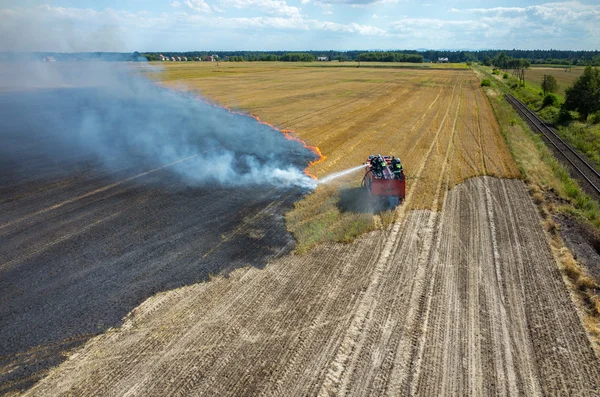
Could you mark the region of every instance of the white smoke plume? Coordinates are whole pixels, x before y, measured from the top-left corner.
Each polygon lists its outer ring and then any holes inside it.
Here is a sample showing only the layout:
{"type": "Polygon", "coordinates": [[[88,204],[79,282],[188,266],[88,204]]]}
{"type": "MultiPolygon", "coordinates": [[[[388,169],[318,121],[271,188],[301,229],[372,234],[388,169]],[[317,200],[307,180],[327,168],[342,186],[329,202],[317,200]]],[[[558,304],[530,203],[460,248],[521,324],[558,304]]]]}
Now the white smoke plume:
{"type": "Polygon", "coordinates": [[[133,166],[145,169],[170,163],[190,157],[171,168],[176,175],[191,185],[211,184],[232,185],[266,184],[278,186],[296,186],[313,189],[316,183],[302,171],[315,155],[298,142],[288,140],[279,131],[258,122],[251,117],[230,112],[187,95],[161,88],[143,76],[130,64],[110,62],[47,62],[0,62],[0,116],[3,121],[1,130],[0,162],[18,163],[25,157],[37,156],[67,166],[82,159],[98,161],[110,170],[133,166]]]}

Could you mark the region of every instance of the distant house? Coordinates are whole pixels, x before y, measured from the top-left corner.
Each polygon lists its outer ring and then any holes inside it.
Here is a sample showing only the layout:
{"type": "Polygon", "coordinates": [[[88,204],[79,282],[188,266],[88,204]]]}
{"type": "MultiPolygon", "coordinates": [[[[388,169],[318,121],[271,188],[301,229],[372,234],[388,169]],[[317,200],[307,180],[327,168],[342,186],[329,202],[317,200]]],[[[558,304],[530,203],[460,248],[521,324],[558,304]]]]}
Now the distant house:
{"type": "Polygon", "coordinates": [[[195,57],[194,60],[197,61],[202,61],[202,58],[200,57],[195,57]]]}
{"type": "Polygon", "coordinates": [[[171,58],[171,61],[175,62],[176,60],[176,59],[173,55],[171,58]]]}
{"type": "Polygon", "coordinates": [[[50,56],[46,56],[43,58],[43,62],[56,62],[56,59],[54,57],[50,56]]]}
{"type": "Polygon", "coordinates": [[[214,62],[215,60],[214,56],[205,56],[203,60],[206,61],[210,62],[214,62]]]}
{"type": "Polygon", "coordinates": [[[179,56],[176,57],[177,61],[182,61],[182,58],[179,56]]]}
{"type": "Polygon", "coordinates": [[[438,63],[447,63],[449,62],[447,57],[439,57],[438,59],[438,63]]]}
{"type": "Polygon", "coordinates": [[[166,57],[162,54],[160,54],[159,57],[161,61],[167,61],[168,59],[168,57],[166,57]]]}
{"type": "Polygon", "coordinates": [[[328,58],[326,57],[318,57],[317,60],[320,61],[328,61],[328,58]]]}
{"type": "Polygon", "coordinates": [[[187,57],[183,56],[185,57],[182,57],[182,61],[187,61],[188,60],[187,57]]]}

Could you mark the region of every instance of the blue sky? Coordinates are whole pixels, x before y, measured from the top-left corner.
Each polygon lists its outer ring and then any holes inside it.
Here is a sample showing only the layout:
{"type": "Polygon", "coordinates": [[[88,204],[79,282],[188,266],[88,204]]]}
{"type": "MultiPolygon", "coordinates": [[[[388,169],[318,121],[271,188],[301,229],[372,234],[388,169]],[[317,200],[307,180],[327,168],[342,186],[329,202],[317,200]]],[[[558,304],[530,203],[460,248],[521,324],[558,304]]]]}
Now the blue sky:
{"type": "Polygon", "coordinates": [[[489,48],[520,49],[573,49],[600,50],[600,1],[549,2],[545,1],[461,1],[457,0],[416,2],[403,0],[98,0],[59,0],[53,1],[19,0],[3,0],[0,9],[0,51],[135,51],[238,50],[312,50],[389,49],[485,49],[489,48]]]}

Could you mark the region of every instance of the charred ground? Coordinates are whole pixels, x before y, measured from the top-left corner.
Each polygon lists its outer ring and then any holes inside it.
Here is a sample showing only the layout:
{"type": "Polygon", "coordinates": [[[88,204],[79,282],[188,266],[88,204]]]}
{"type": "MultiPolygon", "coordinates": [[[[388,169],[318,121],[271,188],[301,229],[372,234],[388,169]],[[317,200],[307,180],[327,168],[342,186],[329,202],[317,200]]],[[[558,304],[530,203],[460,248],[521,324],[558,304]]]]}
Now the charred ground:
{"type": "MultiPolygon", "coordinates": [[[[67,122],[85,111],[89,92],[64,90],[6,95],[0,98],[2,119],[6,120],[2,137],[5,144],[0,162],[0,286],[0,394],[32,385],[50,368],[63,360],[65,351],[80,345],[94,335],[119,325],[128,312],[155,293],[199,282],[242,266],[263,267],[268,260],[288,252],[293,248],[293,240],[287,232],[282,214],[304,193],[302,188],[252,184],[237,186],[208,182],[194,183],[182,176],[194,174],[197,162],[187,160],[165,168],[160,158],[147,153],[145,148],[121,142],[120,149],[105,155],[89,144],[81,145],[81,125],[65,125],[59,136],[51,129],[57,114],[67,122]],[[13,117],[23,103],[30,107],[30,117],[13,117]],[[57,95],[67,99],[62,103],[47,101],[57,95]]],[[[280,146],[294,145],[285,158],[269,159],[302,169],[312,157],[298,143],[291,143],[276,131],[263,130],[265,140],[280,140],[280,146]]],[[[99,136],[107,141],[126,137],[119,122],[107,126],[99,136]]],[[[195,149],[199,152],[213,149],[209,142],[198,142],[195,149]]],[[[173,133],[181,135],[190,131],[181,131],[183,120],[173,133]]]]}

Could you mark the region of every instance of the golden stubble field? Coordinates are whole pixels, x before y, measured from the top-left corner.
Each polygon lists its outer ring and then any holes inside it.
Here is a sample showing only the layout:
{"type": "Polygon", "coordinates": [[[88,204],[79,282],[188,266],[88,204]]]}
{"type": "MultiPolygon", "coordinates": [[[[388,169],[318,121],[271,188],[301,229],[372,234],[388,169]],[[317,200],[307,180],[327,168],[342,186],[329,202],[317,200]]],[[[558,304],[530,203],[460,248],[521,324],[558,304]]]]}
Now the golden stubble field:
{"type": "Polygon", "coordinates": [[[479,81],[471,70],[448,70],[302,67],[256,64],[242,67],[232,64],[181,63],[168,65],[158,77],[166,86],[200,93],[211,100],[229,107],[249,112],[278,127],[295,131],[295,135],[312,145],[317,145],[328,159],[310,168],[311,172],[319,177],[361,164],[369,154],[394,154],[402,159],[410,183],[415,189],[409,208],[430,208],[440,204],[440,183],[449,188],[468,178],[479,175],[515,177],[519,174],[503,138],[490,106],[479,86],[479,81]]]}
{"type": "MultiPolygon", "coordinates": [[[[378,153],[399,156],[402,160],[407,178],[407,197],[404,209],[441,209],[448,189],[469,178],[484,175],[510,178],[519,176],[519,171],[511,156],[489,103],[479,85],[479,80],[470,69],[453,69],[433,70],[424,68],[404,69],[357,67],[309,67],[283,63],[220,63],[171,63],[152,76],[168,87],[200,94],[212,101],[234,109],[250,113],[279,128],[293,130],[295,135],[309,144],[319,147],[326,160],[310,167],[310,173],[320,177],[362,164],[368,155],[378,153]]],[[[287,215],[287,225],[298,241],[297,251],[303,252],[319,243],[327,241],[351,241],[360,234],[390,223],[396,214],[385,212],[378,215],[340,210],[341,191],[339,182],[336,187],[322,186],[295,206],[294,210],[287,215]]],[[[343,190],[361,185],[362,172],[357,172],[344,181],[343,190]]]]}

